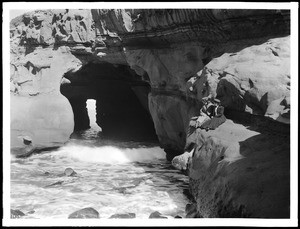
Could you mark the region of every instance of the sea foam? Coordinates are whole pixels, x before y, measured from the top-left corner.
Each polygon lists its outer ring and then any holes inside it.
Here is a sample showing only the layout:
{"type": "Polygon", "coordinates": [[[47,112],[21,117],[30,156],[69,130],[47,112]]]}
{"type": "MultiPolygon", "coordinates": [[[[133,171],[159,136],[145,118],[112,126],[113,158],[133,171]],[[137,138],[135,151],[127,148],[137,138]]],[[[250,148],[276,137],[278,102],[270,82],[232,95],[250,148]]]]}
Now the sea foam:
{"type": "Polygon", "coordinates": [[[70,158],[81,161],[87,162],[102,163],[106,163],[110,164],[119,163],[140,162],[149,161],[156,159],[165,159],[165,152],[160,147],[142,148],[121,148],[113,146],[104,146],[94,147],[71,144],[60,148],[58,151],[52,153],[53,157],[54,155],[70,158]]]}

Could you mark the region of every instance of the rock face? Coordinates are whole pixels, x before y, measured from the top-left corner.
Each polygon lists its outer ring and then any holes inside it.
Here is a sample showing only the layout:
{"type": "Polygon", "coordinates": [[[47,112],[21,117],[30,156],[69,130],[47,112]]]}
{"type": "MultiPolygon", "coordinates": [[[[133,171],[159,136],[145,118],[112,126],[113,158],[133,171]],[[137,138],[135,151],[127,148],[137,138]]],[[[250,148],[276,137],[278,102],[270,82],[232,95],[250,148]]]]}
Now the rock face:
{"type": "MultiPolygon", "coordinates": [[[[66,10],[56,10],[36,11],[13,19],[11,23],[11,91],[15,94],[14,98],[40,98],[43,102],[33,102],[34,106],[45,107],[34,113],[30,112],[26,115],[27,119],[43,120],[45,124],[35,123],[36,130],[28,129],[19,116],[19,111],[12,112],[12,130],[22,129],[33,138],[33,143],[42,139],[35,140],[36,136],[43,136],[40,130],[50,126],[54,129],[61,129],[59,137],[64,140],[72,132],[74,105],[72,110],[66,99],[59,93],[60,85],[69,85],[76,86],[76,82],[64,77],[65,73],[79,71],[91,62],[107,63],[116,67],[115,72],[108,72],[106,76],[109,80],[123,71],[119,66],[129,66],[133,71],[130,78],[148,85],[152,89],[141,93],[131,84],[132,89],[146,108],[150,112],[158,138],[163,148],[175,154],[183,149],[186,136],[186,128],[191,117],[196,115],[201,105],[201,98],[210,95],[219,97],[226,107],[256,114],[264,115],[288,123],[289,104],[282,106],[274,104],[274,100],[288,101],[289,97],[289,10],[256,10],[204,9],[170,10],[166,9],[82,10],[66,10]],[[48,107],[57,113],[50,116],[48,107]],[[52,101],[42,98],[44,95],[52,101]]],[[[88,119],[85,124],[77,128],[75,123],[75,130],[89,128],[88,119]]],[[[108,65],[98,65],[98,73],[106,70],[108,65]]],[[[12,138],[24,133],[14,133],[12,138]]],[[[84,106],[79,106],[78,110],[85,110],[84,106]]],[[[84,105],[87,96],[81,99],[84,105]]],[[[21,106],[18,110],[25,110],[21,106]]]]}
{"type": "MultiPolygon", "coordinates": [[[[255,114],[265,115],[272,101],[279,99],[283,100],[284,98],[289,97],[290,91],[290,52],[289,37],[271,39],[264,43],[248,47],[236,52],[227,52],[218,58],[214,58],[211,62],[207,64],[201,73],[200,78],[204,78],[208,79],[211,90],[220,98],[221,102],[225,107],[248,112],[255,114]]],[[[196,81],[195,86],[197,93],[203,88],[196,81]]],[[[270,115],[274,110],[269,112],[270,115]]]]}
{"type": "MultiPolygon", "coordinates": [[[[289,179],[290,157],[289,153],[290,147],[289,136],[279,131],[275,133],[263,131],[259,126],[252,125],[248,129],[243,125],[228,120],[216,129],[207,131],[199,129],[195,129],[187,139],[187,145],[194,143],[194,152],[187,160],[179,160],[187,156],[183,154],[174,158],[173,161],[178,161],[182,164],[181,167],[186,167],[190,178],[190,188],[197,207],[195,214],[199,214],[202,217],[228,217],[279,218],[289,218],[290,204],[289,194],[290,190],[290,177],[289,179]]],[[[289,128],[289,125],[281,124],[281,130],[289,128]]]]}
{"type": "Polygon", "coordinates": [[[11,54],[12,58],[20,58],[20,61],[12,60],[16,70],[11,73],[11,131],[12,145],[19,146],[23,143],[16,137],[26,135],[32,138],[32,144],[45,144],[51,142],[63,142],[67,140],[71,134],[74,123],[72,110],[69,101],[59,92],[61,77],[63,73],[71,68],[74,63],[78,64],[77,59],[62,47],[57,50],[53,50],[49,48],[37,49],[33,52],[23,57],[21,53],[11,54]]]}
{"type": "Polygon", "coordinates": [[[94,9],[90,10],[57,10],[35,11],[11,20],[11,114],[12,146],[22,146],[22,136],[29,136],[34,144],[66,141],[73,130],[84,130],[90,127],[87,115],[86,99],[96,99],[97,121],[103,131],[112,135],[122,129],[133,129],[137,137],[154,130],[161,145],[168,154],[168,159],[181,154],[188,141],[187,130],[190,118],[199,115],[203,97],[217,97],[225,108],[225,116],[235,121],[242,121],[243,126],[235,124],[229,120],[216,130],[205,133],[196,131],[197,148],[191,158],[187,157],[183,160],[191,178],[191,186],[197,205],[197,213],[202,217],[255,216],[274,217],[287,217],[289,155],[288,146],[275,136],[264,142],[267,137],[264,131],[272,133],[281,122],[289,125],[290,109],[290,47],[289,42],[290,10],[241,10],[219,9],[94,9]],[[256,134],[245,127],[246,124],[250,126],[260,126],[256,134]],[[272,125],[265,125],[262,132],[261,124],[270,122],[276,120],[272,125]],[[277,188],[278,181],[283,182],[282,188],[277,188]],[[143,129],[141,123],[147,123],[143,129]]]}

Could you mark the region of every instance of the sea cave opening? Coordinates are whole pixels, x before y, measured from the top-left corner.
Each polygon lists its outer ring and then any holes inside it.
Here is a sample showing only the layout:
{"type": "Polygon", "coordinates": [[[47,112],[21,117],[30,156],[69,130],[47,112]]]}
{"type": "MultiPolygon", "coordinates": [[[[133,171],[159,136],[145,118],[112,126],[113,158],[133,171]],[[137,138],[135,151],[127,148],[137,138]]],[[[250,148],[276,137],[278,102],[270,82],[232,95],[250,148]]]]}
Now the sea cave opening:
{"type": "Polygon", "coordinates": [[[68,71],[62,78],[60,89],[61,93],[69,100],[73,111],[74,119],[74,133],[98,127],[101,132],[101,136],[108,138],[117,140],[136,141],[148,141],[157,142],[157,136],[155,132],[154,125],[148,107],[148,94],[150,91],[150,84],[144,81],[132,70],[128,66],[122,65],[116,65],[105,63],[98,63],[90,62],[85,65],[75,72],[68,71]],[[95,115],[95,120],[90,119],[95,115]]]}

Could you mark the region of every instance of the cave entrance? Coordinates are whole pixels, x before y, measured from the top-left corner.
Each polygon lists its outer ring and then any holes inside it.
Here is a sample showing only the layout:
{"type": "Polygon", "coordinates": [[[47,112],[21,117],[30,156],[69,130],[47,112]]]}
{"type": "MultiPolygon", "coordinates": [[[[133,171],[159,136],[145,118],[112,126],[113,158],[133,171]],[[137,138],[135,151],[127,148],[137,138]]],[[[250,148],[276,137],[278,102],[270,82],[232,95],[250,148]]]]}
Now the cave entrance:
{"type": "Polygon", "coordinates": [[[77,132],[90,129],[93,126],[102,130],[101,136],[106,138],[119,140],[142,141],[158,141],[148,106],[148,94],[150,91],[150,85],[146,82],[142,81],[140,76],[136,75],[128,66],[122,65],[114,65],[106,63],[88,63],[76,72],[69,72],[65,74],[62,80],[60,91],[69,101],[72,107],[74,116],[74,132],[77,132]]]}

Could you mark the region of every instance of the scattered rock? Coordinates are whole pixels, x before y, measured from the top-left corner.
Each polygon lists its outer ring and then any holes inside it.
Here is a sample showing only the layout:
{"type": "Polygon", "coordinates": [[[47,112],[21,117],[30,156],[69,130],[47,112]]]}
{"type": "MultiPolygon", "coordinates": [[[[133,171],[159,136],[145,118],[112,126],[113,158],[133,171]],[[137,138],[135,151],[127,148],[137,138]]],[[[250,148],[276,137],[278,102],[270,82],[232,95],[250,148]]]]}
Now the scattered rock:
{"type": "Polygon", "coordinates": [[[75,176],[77,173],[71,168],[66,168],[64,172],[65,175],[68,176],[75,176]]]}
{"type": "Polygon", "coordinates": [[[177,215],[173,218],[184,218],[182,216],[178,215],[177,215]]]}
{"type": "Polygon", "coordinates": [[[163,218],[167,219],[168,217],[162,215],[160,212],[156,211],[154,212],[152,212],[149,217],[150,218],[163,218]]]}
{"type": "Polygon", "coordinates": [[[171,162],[174,167],[179,170],[186,170],[187,168],[188,163],[189,159],[192,155],[192,153],[186,152],[185,153],[180,155],[173,158],[172,162],[171,162]]]}
{"type": "Polygon", "coordinates": [[[23,216],[25,216],[25,214],[21,211],[17,209],[18,210],[15,210],[11,209],[11,218],[19,218],[23,216]]]}
{"type": "Polygon", "coordinates": [[[26,213],[28,214],[34,214],[35,212],[36,211],[32,210],[28,212],[26,213]]]}
{"type": "Polygon", "coordinates": [[[149,179],[148,178],[145,182],[146,184],[151,185],[153,184],[153,181],[149,179]]]}
{"type": "Polygon", "coordinates": [[[89,208],[84,208],[80,210],[76,211],[71,214],[70,214],[68,218],[70,219],[81,218],[100,218],[98,211],[97,212],[94,208],[88,207],[89,208]]]}
{"type": "Polygon", "coordinates": [[[26,145],[30,145],[32,143],[32,139],[28,136],[24,136],[23,139],[23,143],[26,145]]]}
{"type": "Polygon", "coordinates": [[[111,218],[136,218],[136,214],[134,213],[126,213],[124,214],[115,214],[110,217],[111,218]]]}
{"type": "Polygon", "coordinates": [[[45,188],[50,187],[61,185],[64,181],[60,181],[56,182],[52,184],[45,186],[45,188]]]}

